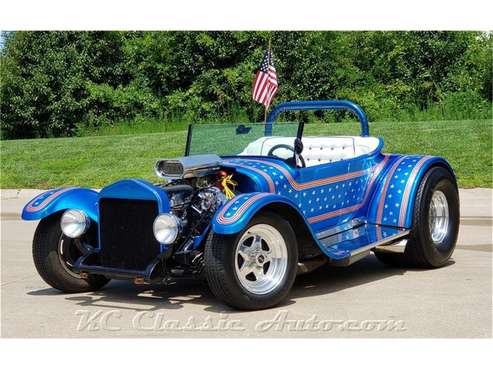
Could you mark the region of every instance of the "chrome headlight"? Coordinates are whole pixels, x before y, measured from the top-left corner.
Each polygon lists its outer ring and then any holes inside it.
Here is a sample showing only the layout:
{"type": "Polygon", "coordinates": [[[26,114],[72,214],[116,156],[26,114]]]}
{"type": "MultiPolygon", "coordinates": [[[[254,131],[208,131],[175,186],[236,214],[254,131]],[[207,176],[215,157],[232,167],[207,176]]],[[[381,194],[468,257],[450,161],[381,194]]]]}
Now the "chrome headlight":
{"type": "Polygon", "coordinates": [[[63,234],[71,238],[77,238],[83,234],[87,231],[90,225],[90,220],[88,216],[82,211],[74,209],[69,209],[64,212],[61,218],[60,224],[63,234]]]}
{"type": "Polygon", "coordinates": [[[167,213],[158,215],[155,220],[153,226],[153,230],[156,240],[162,244],[170,244],[174,242],[177,238],[181,229],[181,222],[179,218],[172,214],[167,213]]]}

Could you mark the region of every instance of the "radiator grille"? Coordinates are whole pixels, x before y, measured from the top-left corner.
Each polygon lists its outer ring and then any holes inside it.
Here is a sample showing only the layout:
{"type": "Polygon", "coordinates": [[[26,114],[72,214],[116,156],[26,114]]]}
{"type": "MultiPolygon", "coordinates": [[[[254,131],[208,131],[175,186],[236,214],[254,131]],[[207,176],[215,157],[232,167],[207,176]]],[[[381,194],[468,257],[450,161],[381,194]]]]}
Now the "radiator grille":
{"type": "Polygon", "coordinates": [[[116,268],[136,270],[144,270],[160,252],[160,246],[154,237],[152,228],[154,220],[158,213],[157,203],[155,201],[103,198],[99,200],[100,220],[100,244],[101,246],[100,259],[101,266],[116,268]]]}

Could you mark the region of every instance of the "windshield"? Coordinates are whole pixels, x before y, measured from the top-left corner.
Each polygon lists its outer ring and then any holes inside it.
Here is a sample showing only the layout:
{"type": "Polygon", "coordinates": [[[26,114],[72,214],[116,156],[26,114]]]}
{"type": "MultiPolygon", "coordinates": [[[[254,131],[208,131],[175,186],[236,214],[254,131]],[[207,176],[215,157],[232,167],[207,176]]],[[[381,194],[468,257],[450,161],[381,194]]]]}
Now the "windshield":
{"type": "Polygon", "coordinates": [[[187,146],[185,155],[209,154],[226,155],[268,155],[258,148],[267,140],[278,138],[284,138],[283,142],[288,143],[292,146],[296,137],[298,128],[298,123],[289,122],[285,123],[277,122],[271,125],[272,129],[271,135],[265,135],[265,123],[241,123],[232,124],[228,123],[218,124],[199,124],[190,126],[187,141],[187,146]]]}

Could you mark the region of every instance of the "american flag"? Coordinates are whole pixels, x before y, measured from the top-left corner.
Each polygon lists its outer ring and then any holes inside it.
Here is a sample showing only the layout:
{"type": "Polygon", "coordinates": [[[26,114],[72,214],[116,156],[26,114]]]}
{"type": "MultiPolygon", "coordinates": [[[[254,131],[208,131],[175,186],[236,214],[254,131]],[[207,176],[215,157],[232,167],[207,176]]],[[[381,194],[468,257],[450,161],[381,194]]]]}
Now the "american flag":
{"type": "Polygon", "coordinates": [[[252,92],[253,100],[267,107],[269,106],[276,93],[278,89],[278,84],[276,70],[274,66],[272,53],[270,49],[265,51],[264,57],[260,66],[256,74],[253,84],[253,90],[252,92]]]}

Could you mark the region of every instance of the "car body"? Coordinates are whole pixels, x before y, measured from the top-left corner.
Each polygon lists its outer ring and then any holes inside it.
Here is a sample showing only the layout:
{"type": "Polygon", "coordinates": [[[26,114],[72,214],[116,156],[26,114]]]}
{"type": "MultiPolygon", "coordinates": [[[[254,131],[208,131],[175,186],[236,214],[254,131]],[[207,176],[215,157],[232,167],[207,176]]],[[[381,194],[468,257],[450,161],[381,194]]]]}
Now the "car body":
{"type": "MultiPolygon", "coordinates": [[[[156,163],[156,172],[165,182],[154,184],[142,179],[125,179],[106,186],[100,191],[75,187],[50,190],[36,197],[25,206],[22,215],[24,220],[53,219],[50,231],[58,228],[60,244],[52,249],[73,258],[62,258],[66,270],[73,278],[86,279],[99,275],[103,284],[108,279],[132,279],[135,283],[162,282],[186,276],[206,276],[213,292],[232,306],[249,309],[269,307],[280,302],[286,295],[297,274],[309,271],[323,264],[349,265],[373,252],[384,262],[392,264],[412,264],[428,267],[442,266],[452,254],[457,236],[459,220],[457,185],[453,170],[445,158],[423,155],[383,154],[384,139],[369,136],[368,120],[361,107],[350,101],[302,101],[282,103],[273,108],[261,129],[246,124],[236,125],[231,142],[240,144],[241,151],[228,155],[190,153],[195,131],[199,125],[189,127],[185,156],[177,159],[161,160],[156,163]],[[295,136],[273,135],[277,125],[275,121],[281,113],[296,110],[347,110],[357,117],[361,126],[361,136],[304,136],[304,123],[297,124],[295,136]],[[63,253],[63,240],[76,251],[63,253]],[[83,234],[68,238],[71,232],[80,229],[83,234]],[[60,233],[60,218],[67,231],[60,233]],[[248,138],[255,132],[254,141],[248,138]]],[[[55,279],[41,275],[52,285],[67,292],[55,279]]],[[[47,255],[35,263],[38,268],[46,263],[47,255]]]]}

